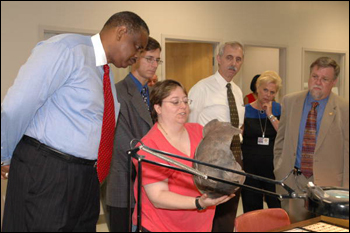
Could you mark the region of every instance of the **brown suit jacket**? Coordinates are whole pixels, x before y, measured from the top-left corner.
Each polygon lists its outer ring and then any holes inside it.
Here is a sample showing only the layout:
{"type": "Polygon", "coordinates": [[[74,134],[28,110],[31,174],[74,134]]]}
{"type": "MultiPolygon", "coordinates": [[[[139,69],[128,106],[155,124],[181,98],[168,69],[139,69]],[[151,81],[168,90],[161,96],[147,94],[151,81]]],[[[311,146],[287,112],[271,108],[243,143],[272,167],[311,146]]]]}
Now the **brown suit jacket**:
{"type": "MultiPolygon", "coordinates": [[[[313,159],[314,173],[314,183],[319,186],[340,186],[349,188],[349,104],[347,101],[333,93],[331,93],[322,119],[313,159]]],[[[282,113],[274,148],[274,172],[277,180],[284,178],[294,167],[296,155],[299,131],[299,127],[301,119],[304,102],[308,91],[295,93],[285,96],[282,106],[282,113]]],[[[288,179],[286,183],[295,189],[295,183],[292,179],[288,179]]]]}

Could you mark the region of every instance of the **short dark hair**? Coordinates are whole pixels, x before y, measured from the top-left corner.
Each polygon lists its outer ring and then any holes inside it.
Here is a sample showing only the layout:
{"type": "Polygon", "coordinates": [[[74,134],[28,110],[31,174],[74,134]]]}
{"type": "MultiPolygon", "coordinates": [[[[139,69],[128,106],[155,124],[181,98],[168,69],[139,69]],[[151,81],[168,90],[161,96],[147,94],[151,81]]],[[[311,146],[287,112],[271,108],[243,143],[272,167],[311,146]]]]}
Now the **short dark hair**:
{"type": "Polygon", "coordinates": [[[148,34],[149,36],[150,32],[149,29],[147,25],[143,19],[136,14],[132,12],[126,11],[122,12],[119,12],[111,16],[107,21],[104,26],[102,30],[121,26],[126,26],[128,30],[132,33],[139,31],[141,29],[145,30],[148,34]]]}
{"type": "Polygon", "coordinates": [[[174,80],[167,79],[169,80],[160,81],[155,84],[150,94],[151,113],[152,118],[156,123],[158,120],[158,116],[156,110],[154,109],[154,105],[158,104],[158,105],[162,106],[162,101],[170,95],[172,91],[176,89],[177,87],[181,87],[186,95],[187,95],[187,91],[186,90],[182,85],[182,84],[174,80]]]}
{"type": "Polygon", "coordinates": [[[151,37],[149,37],[147,45],[145,49],[143,50],[146,51],[150,51],[158,49],[160,49],[161,52],[161,47],[158,41],[151,37]]]}
{"type": "Polygon", "coordinates": [[[311,64],[310,69],[310,74],[311,74],[313,67],[316,66],[324,68],[330,67],[334,68],[334,80],[337,79],[340,72],[340,67],[335,60],[329,57],[321,57],[319,58],[311,64]]]}
{"type": "Polygon", "coordinates": [[[257,90],[256,85],[257,80],[260,76],[260,74],[258,74],[254,76],[251,82],[250,89],[253,93],[256,93],[256,88],[257,90]]]}

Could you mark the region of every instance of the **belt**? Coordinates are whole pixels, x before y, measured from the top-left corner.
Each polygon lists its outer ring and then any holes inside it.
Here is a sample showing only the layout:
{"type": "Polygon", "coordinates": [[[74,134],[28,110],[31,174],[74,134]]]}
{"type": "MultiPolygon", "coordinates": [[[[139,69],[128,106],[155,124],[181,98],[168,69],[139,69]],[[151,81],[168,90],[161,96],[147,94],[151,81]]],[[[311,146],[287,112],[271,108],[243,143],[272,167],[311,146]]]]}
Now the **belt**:
{"type": "Polygon", "coordinates": [[[75,157],[75,156],[68,154],[65,153],[53,148],[48,146],[33,138],[26,135],[24,135],[22,139],[25,143],[26,142],[31,145],[36,147],[38,150],[42,150],[47,152],[54,157],[55,157],[68,162],[71,163],[81,164],[83,165],[96,166],[96,160],[89,160],[75,157]]]}

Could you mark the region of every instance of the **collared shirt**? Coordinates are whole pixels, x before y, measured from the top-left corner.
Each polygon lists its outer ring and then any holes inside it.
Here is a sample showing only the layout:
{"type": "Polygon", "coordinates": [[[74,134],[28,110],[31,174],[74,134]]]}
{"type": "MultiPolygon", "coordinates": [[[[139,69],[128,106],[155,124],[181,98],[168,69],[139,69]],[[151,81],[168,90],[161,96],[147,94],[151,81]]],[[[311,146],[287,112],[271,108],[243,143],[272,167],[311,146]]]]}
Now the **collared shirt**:
{"type": "MultiPolygon", "coordinates": [[[[103,66],[107,61],[100,38],[99,33],[93,37],[73,34],[62,34],[38,43],[28,60],[21,68],[13,86],[9,90],[1,106],[1,161],[8,164],[12,157],[13,151],[24,134],[34,138],[47,145],[63,152],[81,158],[92,160],[97,159],[100,140],[104,107],[103,82],[103,66]]],[[[115,88],[111,87],[115,104],[116,121],[120,107],[117,100],[115,88]]],[[[110,81],[114,83],[113,75],[110,71],[110,81]]]]}
{"type": "Polygon", "coordinates": [[[303,108],[302,116],[299,128],[299,134],[296,157],[295,166],[295,167],[300,168],[301,159],[302,151],[302,147],[305,129],[307,119],[309,111],[310,111],[312,106],[312,102],[318,102],[319,104],[316,108],[317,113],[316,134],[316,142],[317,140],[318,134],[325,109],[328,102],[329,96],[326,98],[318,101],[313,99],[313,98],[309,92],[306,97],[303,108]]]}
{"type": "Polygon", "coordinates": [[[147,82],[143,87],[140,81],[130,72],[129,74],[132,79],[136,85],[137,89],[140,93],[142,92],[143,88],[146,88],[147,102],[148,106],[150,106],[150,101],[149,90],[147,82]]]}
{"type": "MultiPolygon", "coordinates": [[[[204,126],[206,124],[210,121],[214,119],[224,122],[230,122],[230,112],[227,94],[227,81],[222,77],[218,71],[213,75],[200,81],[190,90],[189,95],[189,99],[193,100],[192,104],[190,105],[191,111],[189,119],[189,122],[193,122],[198,123],[204,126]]],[[[243,96],[241,89],[231,80],[231,85],[233,94],[235,98],[237,108],[239,117],[239,127],[241,127],[244,121],[245,105],[244,107],[243,96]]]]}

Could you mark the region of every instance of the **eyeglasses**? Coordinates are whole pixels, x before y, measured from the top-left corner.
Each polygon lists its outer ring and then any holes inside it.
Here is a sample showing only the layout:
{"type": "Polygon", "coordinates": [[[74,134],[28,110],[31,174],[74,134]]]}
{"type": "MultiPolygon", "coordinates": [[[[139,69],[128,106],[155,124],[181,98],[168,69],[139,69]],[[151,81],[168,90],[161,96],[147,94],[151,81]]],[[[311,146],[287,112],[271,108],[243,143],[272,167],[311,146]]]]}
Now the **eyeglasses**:
{"type": "Polygon", "coordinates": [[[148,63],[152,64],[154,64],[152,63],[156,61],[158,65],[160,65],[164,62],[162,60],[158,58],[159,59],[156,59],[152,57],[145,57],[141,56],[141,57],[146,59],[148,63]]]}
{"type": "Polygon", "coordinates": [[[175,106],[178,107],[180,106],[182,102],[186,105],[190,105],[192,102],[193,101],[189,99],[186,99],[182,100],[176,100],[168,101],[164,101],[162,102],[167,102],[171,103],[175,106]]]}
{"type": "Polygon", "coordinates": [[[332,82],[333,81],[335,80],[331,78],[321,77],[320,77],[316,75],[312,75],[311,77],[315,82],[320,81],[324,84],[328,84],[332,82]]]}

